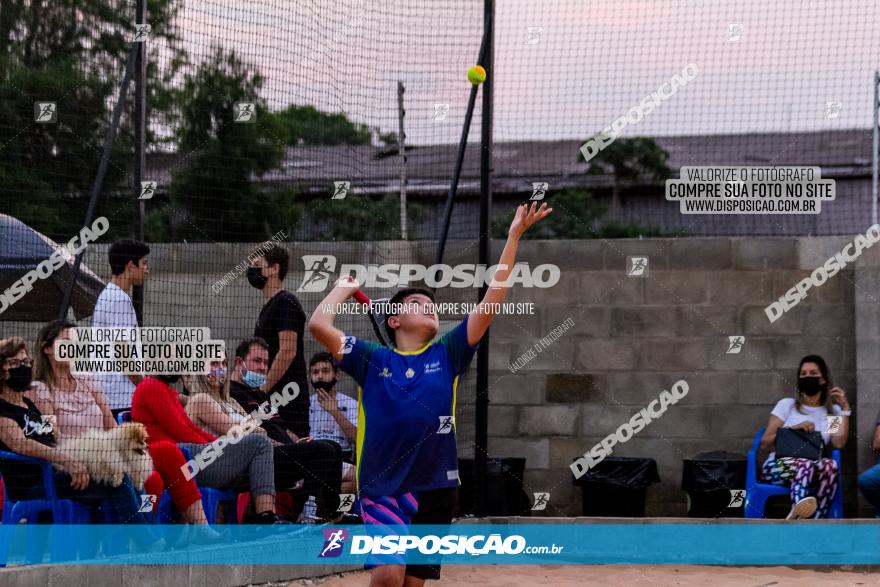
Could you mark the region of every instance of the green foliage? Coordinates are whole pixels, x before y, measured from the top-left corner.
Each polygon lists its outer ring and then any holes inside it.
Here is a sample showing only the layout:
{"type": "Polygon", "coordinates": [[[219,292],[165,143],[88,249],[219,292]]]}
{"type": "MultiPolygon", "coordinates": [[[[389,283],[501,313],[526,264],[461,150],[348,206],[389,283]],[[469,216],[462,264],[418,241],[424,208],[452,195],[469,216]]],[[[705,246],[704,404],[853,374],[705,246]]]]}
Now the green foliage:
{"type": "MultiPolygon", "coordinates": [[[[668,178],[671,172],[667,164],[668,154],[653,138],[618,138],[600,152],[589,162],[588,175],[613,175],[617,182],[634,182],[640,180],[656,181],[668,178]]],[[[578,160],[583,161],[583,154],[579,152],[578,160]]]]}
{"type": "MultiPolygon", "coordinates": [[[[523,235],[524,239],[581,239],[604,238],[633,238],[662,235],[659,231],[633,224],[601,223],[600,218],[606,213],[606,207],[596,202],[590,193],[585,191],[571,189],[547,194],[545,201],[555,210],[552,214],[531,228],[523,235]]],[[[514,208],[493,222],[492,238],[506,239],[509,227],[513,219],[516,209],[514,208]]]]}
{"type": "Polygon", "coordinates": [[[183,238],[198,241],[248,240],[270,236],[279,229],[274,226],[288,226],[295,220],[296,212],[292,197],[269,198],[254,181],[279,166],[284,154],[284,146],[278,139],[279,129],[259,95],[262,77],[233,54],[217,49],[210,60],[186,78],[176,100],[180,108],[180,117],[176,137],[182,162],[174,172],[169,192],[173,215],[165,212],[153,218],[151,226],[158,231],[149,235],[151,239],[183,238]],[[234,105],[241,102],[250,102],[256,105],[256,123],[235,122],[234,105]]]}
{"type": "MultiPolygon", "coordinates": [[[[127,39],[133,35],[134,4],[96,0],[34,0],[30,2],[0,1],[0,133],[0,183],[4,197],[0,198],[0,213],[8,213],[56,240],[67,240],[81,228],[98,166],[112,106],[115,101],[128,52],[127,39]],[[35,125],[33,115],[35,101],[57,102],[58,123],[35,125]]],[[[133,149],[130,133],[123,128],[116,138],[96,214],[110,217],[110,233],[106,238],[129,233],[135,212],[130,173],[133,149]],[[126,207],[114,193],[128,199],[126,207]]],[[[166,64],[179,61],[179,46],[168,25],[179,8],[170,0],[149,0],[149,15],[154,37],[162,41],[148,44],[158,61],[159,46],[163,52],[162,70],[171,76],[174,69],[166,64]]],[[[153,94],[161,94],[168,80],[158,80],[156,66],[148,69],[148,86],[153,94]]]]}
{"type": "MultiPolygon", "coordinates": [[[[400,199],[398,194],[385,194],[382,198],[350,194],[344,199],[338,200],[324,199],[311,201],[305,204],[304,221],[312,224],[327,237],[318,240],[339,241],[386,240],[400,240],[400,199]]],[[[426,215],[424,207],[419,204],[407,201],[407,219],[410,226],[424,219],[426,215]]]]}
{"type": "Polygon", "coordinates": [[[369,127],[349,121],[345,115],[340,113],[333,114],[322,112],[311,106],[290,105],[283,111],[271,114],[280,129],[280,135],[287,145],[294,146],[300,144],[311,145],[370,144],[371,136],[371,131],[369,127]]]}
{"type": "MultiPolygon", "coordinates": [[[[524,238],[539,239],[548,239],[561,238],[576,239],[597,238],[593,227],[595,221],[605,210],[592,196],[589,192],[578,190],[565,190],[549,194],[544,199],[555,212],[525,233],[524,238]]],[[[517,208],[513,208],[502,217],[494,222],[492,232],[494,238],[506,238],[509,228],[517,208]]]]}

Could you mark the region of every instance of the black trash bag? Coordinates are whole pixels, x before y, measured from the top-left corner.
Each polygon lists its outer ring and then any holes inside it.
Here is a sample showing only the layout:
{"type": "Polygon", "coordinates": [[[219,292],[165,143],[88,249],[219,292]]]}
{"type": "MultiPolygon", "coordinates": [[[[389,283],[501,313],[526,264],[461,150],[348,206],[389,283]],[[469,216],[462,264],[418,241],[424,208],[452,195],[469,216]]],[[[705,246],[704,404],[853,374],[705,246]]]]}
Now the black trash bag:
{"type": "MultiPolygon", "coordinates": [[[[523,489],[523,479],[526,463],[526,458],[488,458],[487,463],[487,492],[486,515],[497,516],[531,516],[531,504],[528,496],[523,489]]],[[[461,516],[474,514],[474,459],[459,459],[459,508],[461,516]]]]}
{"type": "Polygon", "coordinates": [[[583,515],[602,517],[644,517],[647,487],[659,482],[660,478],[655,460],[648,458],[608,457],[574,482],[576,486],[582,486],[583,515]]]}
{"type": "Polygon", "coordinates": [[[746,459],[743,455],[722,451],[712,451],[699,454],[692,458],[683,460],[682,489],[688,493],[688,517],[712,518],[717,517],[742,517],[744,512],[744,493],[746,481],[746,459]]]}

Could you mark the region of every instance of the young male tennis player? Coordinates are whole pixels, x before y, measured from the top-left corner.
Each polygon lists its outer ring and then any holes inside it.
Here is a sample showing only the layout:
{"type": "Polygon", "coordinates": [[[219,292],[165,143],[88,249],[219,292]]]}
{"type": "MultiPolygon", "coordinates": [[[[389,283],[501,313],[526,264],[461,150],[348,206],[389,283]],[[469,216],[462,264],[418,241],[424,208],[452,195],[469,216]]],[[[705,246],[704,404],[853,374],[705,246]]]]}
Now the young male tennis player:
{"type": "MultiPolygon", "coordinates": [[[[448,525],[455,514],[458,502],[458,472],[454,417],[458,377],[469,365],[480,341],[493,319],[497,305],[504,301],[520,238],[530,226],[549,215],[553,209],[535,203],[518,207],[492,283],[480,304],[457,326],[434,342],[440,324],[433,308],[433,296],[429,291],[415,288],[401,290],[391,298],[385,326],[395,346],[391,349],[348,335],[334,326],[334,311],[355,293],[358,284],[351,278],[342,278],[316,309],[309,322],[309,331],[341,364],[341,368],[358,382],[359,405],[356,476],[363,520],[369,525],[397,527],[393,534],[400,534],[400,527],[415,524],[448,525]]],[[[422,586],[427,579],[440,579],[440,564],[407,565],[404,555],[382,555],[368,559],[372,586],[422,586]]]]}

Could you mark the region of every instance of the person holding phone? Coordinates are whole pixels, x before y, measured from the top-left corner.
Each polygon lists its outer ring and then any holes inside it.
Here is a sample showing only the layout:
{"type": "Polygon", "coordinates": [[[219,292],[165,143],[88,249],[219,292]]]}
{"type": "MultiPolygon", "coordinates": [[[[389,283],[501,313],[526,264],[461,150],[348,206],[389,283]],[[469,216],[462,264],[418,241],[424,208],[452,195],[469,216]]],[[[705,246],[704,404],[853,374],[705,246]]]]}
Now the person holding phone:
{"type": "MultiPolygon", "coordinates": [[[[843,448],[847,440],[851,409],[844,390],[833,385],[827,363],[819,355],[808,355],[801,359],[797,374],[797,395],[779,400],[773,410],[761,441],[761,448],[772,450],[775,445],[777,433],[782,428],[799,429],[808,432],[820,431],[824,443],[838,449],[843,448]]],[[[838,466],[832,458],[811,459],[794,457],[777,457],[772,451],[762,468],[767,483],[790,486],[792,509],[786,519],[825,518],[838,488],[838,466]]]]}

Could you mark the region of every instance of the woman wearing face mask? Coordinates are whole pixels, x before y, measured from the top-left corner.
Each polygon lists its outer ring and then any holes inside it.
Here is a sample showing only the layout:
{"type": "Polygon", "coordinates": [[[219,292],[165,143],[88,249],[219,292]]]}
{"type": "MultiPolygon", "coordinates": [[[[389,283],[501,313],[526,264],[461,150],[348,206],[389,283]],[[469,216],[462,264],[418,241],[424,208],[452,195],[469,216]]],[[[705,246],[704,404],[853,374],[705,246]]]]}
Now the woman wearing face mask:
{"type": "MultiPolygon", "coordinates": [[[[120,523],[148,524],[144,514],[139,512],[140,500],[128,476],[118,488],[95,483],[90,478],[87,468],[80,462],[56,450],[56,440],[51,419],[45,417],[25,394],[32,388],[32,363],[25,341],[18,336],[0,341],[0,450],[50,461],[62,469],[55,471],[55,483],[59,498],[76,500],[89,505],[98,505],[106,499],[111,501],[120,523]]],[[[13,462],[0,462],[0,466],[9,496],[14,500],[45,498],[40,466],[13,462]]],[[[142,532],[133,533],[131,537],[141,545],[153,544],[158,539],[146,526],[142,532]]]]}
{"type": "MultiPolygon", "coordinates": [[[[820,431],[825,444],[839,449],[845,446],[848,434],[848,424],[851,411],[845,392],[838,387],[832,387],[829,370],[824,360],[819,355],[809,355],[801,359],[798,371],[798,394],[793,398],[785,398],[779,401],[773,409],[761,443],[762,448],[771,450],[775,443],[777,432],[780,428],[802,429],[807,432],[820,431]],[[841,416],[836,427],[829,426],[828,416],[841,416]]],[[[829,458],[821,458],[815,461],[803,458],[787,457],[776,458],[772,452],[763,467],[764,477],[770,483],[790,486],[793,507],[787,519],[826,517],[838,487],[838,470],[836,462],[829,458]]]]}
{"type": "MultiPolygon", "coordinates": [[[[233,427],[242,424],[249,416],[237,401],[230,397],[230,383],[225,361],[211,363],[209,376],[193,376],[185,378],[185,384],[191,394],[186,410],[194,423],[206,431],[218,436],[228,435],[233,427]]],[[[266,430],[258,424],[250,434],[261,436],[274,447],[274,473],[275,485],[278,490],[288,490],[294,488],[300,480],[304,480],[306,489],[319,485],[314,493],[324,495],[319,491],[324,484],[324,479],[317,478],[304,469],[304,465],[314,460],[312,453],[317,453],[317,446],[313,447],[308,443],[302,443],[291,449],[271,440],[266,430]]],[[[332,495],[338,497],[338,488],[332,495]]]]}
{"type": "MultiPolygon", "coordinates": [[[[44,416],[55,417],[55,436],[78,436],[91,429],[109,430],[118,426],[96,381],[91,375],[73,375],[70,371],[70,362],[56,360],[53,346],[56,340],[70,340],[70,328],[75,328],[76,324],[67,320],[54,320],[43,327],[39,333],[34,348],[34,384],[28,395],[44,416]]],[[[149,441],[149,453],[156,471],[144,483],[145,493],[159,496],[166,487],[176,507],[181,512],[185,522],[191,524],[207,524],[200,493],[194,480],[186,480],[181,470],[186,461],[181,451],[174,443],[149,441]]]]}
{"type": "MultiPolygon", "coordinates": [[[[225,360],[211,362],[209,375],[205,376],[184,376],[184,385],[190,392],[190,398],[186,407],[186,412],[197,426],[217,436],[226,435],[232,427],[241,424],[248,416],[238,403],[230,397],[227,364],[225,360]]],[[[251,433],[261,434],[266,437],[266,431],[258,425],[251,433]]]]}

